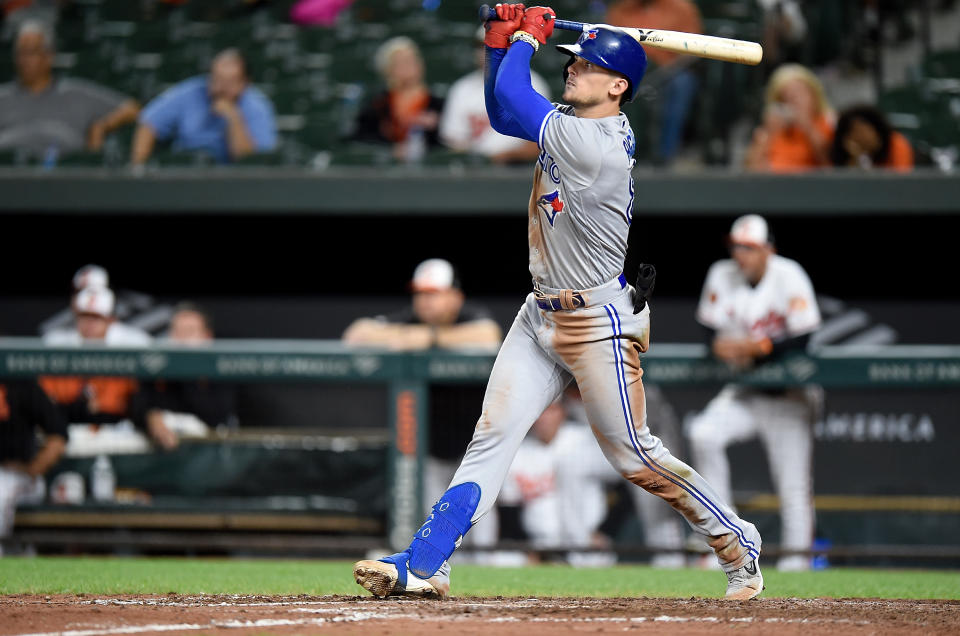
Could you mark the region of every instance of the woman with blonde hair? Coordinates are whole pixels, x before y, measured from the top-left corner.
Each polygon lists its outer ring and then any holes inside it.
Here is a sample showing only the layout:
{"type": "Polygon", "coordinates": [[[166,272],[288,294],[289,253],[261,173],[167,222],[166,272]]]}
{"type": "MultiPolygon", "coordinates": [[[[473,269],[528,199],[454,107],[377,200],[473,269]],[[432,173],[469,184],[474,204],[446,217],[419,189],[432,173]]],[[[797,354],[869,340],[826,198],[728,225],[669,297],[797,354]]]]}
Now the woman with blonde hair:
{"type": "Polygon", "coordinates": [[[746,168],[754,171],[787,172],[798,172],[830,165],[830,148],[834,131],[835,115],[826,98],[821,82],[809,69],[797,64],[786,64],[777,68],[768,82],[765,94],[765,108],[762,124],[756,128],[747,155],[746,168]]]}
{"type": "Polygon", "coordinates": [[[443,103],[441,99],[430,94],[425,81],[425,67],[419,48],[413,40],[404,36],[398,36],[385,41],[375,53],[374,65],[386,84],[386,89],[375,97],[359,116],[355,138],[362,140],[388,142],[394,144],[394,154],[397,159],[416,160],[417,149],[411,144],[439,145],[437,130],[443,103]]]}

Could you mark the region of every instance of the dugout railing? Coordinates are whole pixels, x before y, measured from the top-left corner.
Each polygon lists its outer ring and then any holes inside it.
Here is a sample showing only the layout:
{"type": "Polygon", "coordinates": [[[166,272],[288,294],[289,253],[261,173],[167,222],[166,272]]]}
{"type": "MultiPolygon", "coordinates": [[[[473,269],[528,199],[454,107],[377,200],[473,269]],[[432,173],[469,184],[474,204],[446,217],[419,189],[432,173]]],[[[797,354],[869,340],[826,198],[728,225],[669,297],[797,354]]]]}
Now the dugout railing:
{"type": "MultiPolygon", "coordinates": [[[[129,376],[144,380],[202,379],[238,383],[273,383],[296,382],[381,384],[387,390],[389,406],[388,436],[368,438],[371,448],[383,443],[388,449],[387,469],[379,488],[386,494],[387,528],[370,523],[362,527],[366,534],[380,534],[392,547],[403,548],[422,521],[423,503],[420,499],[421,468],[428,417],[427,387],[436,383],[484,383],[495,358],[491,352],[453,352],[395,353],[372,349],[348,348],[336,341],[258,340],[220,341],[205,348],[156,347],[129,349],[88,346],[80,348],[50,348],[33,338],[0,338],[0,378],[28,378],[45,375],[96,375],[129,376]]],[[[825,347],[811,355],[794,355],[740,374],[708,358],[705,346],[694,344],[654,344],[643,359],[644,380],[666,387],[713,389],[728,381],[767,387],[813,384],[832,390],[869,390],[877,400],[905,391],[936,392],[946,405],[946,415],[939,420],[940,436],[925,452],[947,443],[956,429],[956,408],[960,391],[960,346],[825,347]]],[[[920,492],[907,495],[893,491],[865,508],[861,499],[832,495],[818,502],[818,508],[854,511],[931,511],[960,517],[960,498],[920,492]]],[[[241,511],[218,510],[214,500],[203,510],[215,530],[268,532],[271,525],[241,511]]],[[[846,552],[855,555],[936,555],[960,558],[956,545],[898,546],[850,547],[846,552]]],[[[184,541],[158,533],[175,518],[169,509],[139,526],[141,538],[128,542],[168,542],[182,546],[184,541]]],[[[287,540],[265,535],[259,543],[254,535],[232,540],[218,538],[224,547],[242,549],[287,540]]],[[[359,530],[335,521],[313,521],[299,527],[300,531],[359,530]]],[[[122,515],[149,514],[149,509],[134,505],[110,507],[116,527],[123,526],[122,515]]],[[[759,492],[747,505],[757,510],[776,511],[776,499],[759,492]]],[[[284,544],[287,548],[308,550],[319,546],[303,535],[284,544]]],[[[877,430],[877,436],[905,434],[908,423],[892,429],[877,430]]],[[[207,440],[209,444],[229,445],[237,439],[227,434],[207,440]]],[[[874,468],[879,473],[893,469],[891,461],[882,458],[874,468]]],[[[345,535],[339,539],[346,550],[359,548],[345,535]]],[[[859,435],[837,426],[829,435],[859,435]]],[[[198,530],[200,522],[188,521],[181,531],[198,530]]],[[[930,468],[955,474],[955,464],[930,468]]],[[[349,471],[343,470],[343,488],[350,479],[349,471]]],[[[873,434],[867,421],[861,435],[873,434]]],[[[832,553],[843,554],[846,548],[835,546],[832,553]]],[[[931,462],[943,462],[930,454],[931,462]]]]}

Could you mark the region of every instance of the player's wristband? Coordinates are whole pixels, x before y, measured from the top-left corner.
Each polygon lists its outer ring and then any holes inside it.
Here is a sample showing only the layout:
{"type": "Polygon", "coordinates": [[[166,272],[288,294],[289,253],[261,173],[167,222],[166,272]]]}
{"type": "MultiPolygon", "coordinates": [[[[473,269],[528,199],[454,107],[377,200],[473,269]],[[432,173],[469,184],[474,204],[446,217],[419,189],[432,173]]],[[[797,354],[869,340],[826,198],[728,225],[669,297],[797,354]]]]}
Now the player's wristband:
{"type": "Polygon", "coordinates": [[[534,36],[527,32],[518,30],[510,38],[510,42],[511,44],[519,40],[526,42],[534,48],[534,52],[538,51],[540,43],[534,36]]]}

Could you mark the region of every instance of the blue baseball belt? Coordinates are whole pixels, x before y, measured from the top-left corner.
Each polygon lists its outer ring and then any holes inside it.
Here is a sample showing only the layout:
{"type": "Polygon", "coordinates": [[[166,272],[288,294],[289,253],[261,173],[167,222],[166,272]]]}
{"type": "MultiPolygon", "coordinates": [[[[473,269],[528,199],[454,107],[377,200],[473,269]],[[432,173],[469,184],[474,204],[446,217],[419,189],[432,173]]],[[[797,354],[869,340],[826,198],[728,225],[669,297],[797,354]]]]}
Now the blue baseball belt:
{"type": "MultiPolygon", "coordinates": [[[[555,294],[549,294],[543,291],[539,285],[535,283],[533,292],[537,306],[541,309],[549,311],[571,310],[586,306],[586,302],[583,295],[583,292],[569,289],[561,289],[555,294]]],[[[621,273],[618,277],[618,281],[621,289],[626,287],[626,277],[621,273]]]]}

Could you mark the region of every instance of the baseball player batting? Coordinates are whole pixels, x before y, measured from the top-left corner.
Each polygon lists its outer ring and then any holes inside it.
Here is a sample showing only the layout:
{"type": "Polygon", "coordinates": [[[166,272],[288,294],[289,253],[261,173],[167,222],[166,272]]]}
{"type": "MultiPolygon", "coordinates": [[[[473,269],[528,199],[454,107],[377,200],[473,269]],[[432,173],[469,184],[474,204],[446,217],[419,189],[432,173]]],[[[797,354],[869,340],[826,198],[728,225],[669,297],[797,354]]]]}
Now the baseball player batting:
{"type": "Polygon", "coordinates": [[[647,427],[640,357],[649,344],[650,310],[644,297],[628,284],[622,271],[634,209],[633,164],[634,134],[619,105],[633,97],[647,67],[643,46],[622,30],[601,26],[584,32],[575,44],[556,47],[569,58],[563,69],[565,105],[553,104],[533,90],[530,80],[530,60],[553,32],[552,8],[505,4],[496,6],[498,19],[486,22],[485,102],[491,123],[498,132],[537,142],[540,148],[528,209],[529,267],[534,283],[500,349],[489,380],[475,432],[453,480],[405,551],[380,559],[359,561],[354,568],[355,581],[376,596],[400,595],[442,598],[450,593],[450,557],[471,527],[492,508],[515,453],[533,422],[573,379],[578,384],[590,425],[605,457],[623,477],[668,501],[711,546],[728,578],[727,599],[750,599],[764,588],[758,561],[762,541],[754,525],[741,519],[695,471],[672,455],[647,427]]]}

